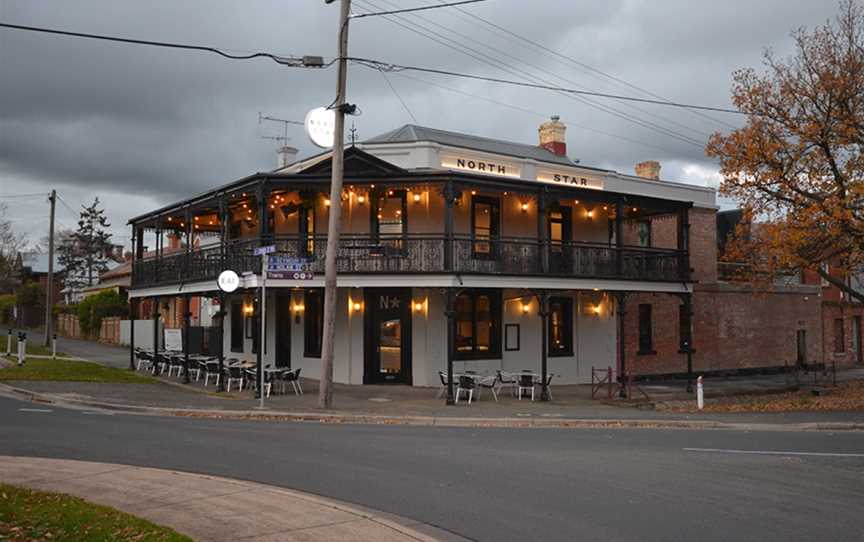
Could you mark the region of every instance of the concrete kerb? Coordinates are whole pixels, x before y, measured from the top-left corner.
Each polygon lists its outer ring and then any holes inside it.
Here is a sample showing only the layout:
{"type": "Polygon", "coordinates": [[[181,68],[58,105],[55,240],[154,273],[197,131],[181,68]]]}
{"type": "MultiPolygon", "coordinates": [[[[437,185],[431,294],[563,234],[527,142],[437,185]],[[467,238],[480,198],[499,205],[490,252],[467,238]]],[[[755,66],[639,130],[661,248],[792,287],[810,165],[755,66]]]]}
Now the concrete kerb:
{"type": "MultiPolygon", "coordinates": [[[[40,467],[38,476],[28,476],[23,472],[16,473],[20,480],[9,481],[17,485],[30,486],[73,494],[88,499],[92,495],[87,495],[80,482],[90,476],[116,475],[120,472],[137,471],[164,480],[164,484],[150,484],[143,487],[170,486],[178,478],[186,479],[196,484],[214,483],[233,486],[239,489],[231,494],[258,491],[286,499],[282,502],[299,501],[352,516],[379,525],[400,535],[398,539],[429,542],[440,540],[466,540],[450,532],[414,520],[301,491],[258,483],[203,474],[136,466],[72,460],[62,460],[9,456],[0,456],[8,462],[24,463],[25,471],[28,464],[35,463],[40,467]],[[79,466],[84,472],[70,476],[72,470],[79,466]],[[56,472],[62,472],[63,476],[49,475],[53,465],[56,472]],[[66,479],[76,483],[64,488],[66,479]],[[44,481],[49,487],[40,487],[44,481]]],[[[169,525],[184,533],[190,519],[197,521],[194,517],[185,517],[186,523],[171,521],[169,525]]],[[[108,502],[104,504],[122,509],[127,508],[120,503],[108,502]]],[[[132,508],[124,511],[135,514],[143,509],[132,508]]],[[[324,539],[311,535],[310,540],[324,539]]],[[[161,503],[159,507],[153,509],[164,507],[165,503],[161,503]]]]}
{"type": "Polygon", "coordinates": [[[396,416],[331,412],[294,412],[270,410],[220,410],[158,407],[121,404],[61,397],[54,394],[35,392],[0,382],[0,395],[61,407],[95,409],[129,414],[236,420],[299,422],[330,424],[400,425],[449,427],[498,428],[553,428],[586,429],[609,428],[682,429],[700,430],[711,429],[777,431],[864,431],[864,423],[852,422],[762,423],[723,422],[711,420],[649,419],[588,419],[566,418],[544,419],[507,418],[438,417],[432,416],[396,416]]]}

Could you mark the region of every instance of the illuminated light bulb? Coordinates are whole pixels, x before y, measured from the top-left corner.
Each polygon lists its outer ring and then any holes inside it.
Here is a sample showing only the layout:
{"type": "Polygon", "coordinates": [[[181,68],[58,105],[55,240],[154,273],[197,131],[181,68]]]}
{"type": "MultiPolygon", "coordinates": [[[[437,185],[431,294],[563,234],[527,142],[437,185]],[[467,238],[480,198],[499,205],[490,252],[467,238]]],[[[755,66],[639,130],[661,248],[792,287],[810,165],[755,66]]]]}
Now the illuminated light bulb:
{"type": "Polygon", "coordinates": [[[248,205],[245,203],[243,203],[243,208],[248,208],[248,205]]]}
{"type": "Polygon", "coordinates": [[[357,199],[358,203],[363,204],[365,201],[365,196],[361,195],[359,195],[357,199]]]}
{"type": "Polygon", "coordinates": [[[521,206],[522,211],[525,212],[528,210],[528,203],[522,203],[521,206]]]}
{"type": "Polygon", "coordinates": [[[275,209],[275,207],[272,203],[270,206],[270,209],[275,209]]]}
{"type": "Polygon", "coordinates": [[[601,306],[599,305],[595,305],[593,308],[593,310],[594,314],[599,315],[601,312],[601,306]]]}
{"type": "Polygon", "coordinates": [[[358,302],[354,302],[353,304],[353,308],[355,311],[359,311],[361,308],[361,304],[358,302]]]}
{"type": "Polygon", "coordinates": [[[632,208],[633,212],[637,212],[639,210],[635,207],[632,208]]]}
{"type": "Polygon", "coordinates": [[[194,219],[195,221],[199,221],[199,218],[201,217],[195,216],[194,219]]]}
{"type": "Polygon", "coordinates": [[[394,191],[393,190],[389,190],[388,193],[388,195],[392,196],[394,193],[394,191]]]}
{"type": "Polygon", "coordinates": [[[419,312],[423,310],[423,303],[421,302],[416,302],[414,305],[414,307],[415,311],[419,312]]]}
{"type": "Polygon", "coordinates": [[[593,210],[589,210],[588,212],[587,210],[587,217],[590,218],[588,219],[593,218],[594,212],[593,210]]]}
{"type": "Polygon", "coordinates": [[[173,218],[172,217],[168,217],[168,221],[171,222],[173,221],[173,218]]]}
{"type": "Polygon", "coordinates": [[[369,186],[373,189],[376,187],[374,186],[376,185],[372,184],[369,186]]]}
{"type": "Polygon", "coordinates": [[[396,210],[396,214],[397,216],[401,215],[401,210],[396,210]]]}
{"type": "Polygon", "coordinates": [[[331,200],[328,198],[324,200],[325,207],[326,206],[330,206],[331,204],[331,200]]]}
{"type": "Polygon", "coordinates": [[[379,220],[383,218],[382,214],[380,213],[376,215],[378,216],[377,217],[379,220]]]}
{"type": "Polygon", "coordinates": [[[246,193],[242,193],[242,197],[246,197],[246,193]]]}
{"type": "Polygon", "coordinates": [[[526,314],[530,312],[530,305],[528,304],[523,304],[522,307],[522,311],[525,315],[526,314]]]}
{"type": "Polygon", "coordinates": [[[476,190],[472,190],[471,193],[472,196],[477,194],[476,190]]]}
{"type": "Polygon", "coordinates": [[[604,211],[608,210],[608,206],[604,205],[603,208],[604,211]]]}
{"type": "Polygon", "coordinates": [[[209,221],[209,225],[214,225],[214,221],[210,220],[212,221],[209,221]]]}
{"type": "Polygon", "coordinates": [[[508,194],[508,192],[506,191],[502,193],[504,194],[502,195],[507,196],[508,194]]]}
{"type": "Polygon", "coordinates": [[[420,193],[416,193],[413,195],[413,199],[415,203],[419,202],[421,201],[421,197],[420,193]]]}
{"type": "Polygon", "coordinates": [[[578,205],[580,202],[577,198],[575,201],[574,199],[574,204],[578,205]]]}

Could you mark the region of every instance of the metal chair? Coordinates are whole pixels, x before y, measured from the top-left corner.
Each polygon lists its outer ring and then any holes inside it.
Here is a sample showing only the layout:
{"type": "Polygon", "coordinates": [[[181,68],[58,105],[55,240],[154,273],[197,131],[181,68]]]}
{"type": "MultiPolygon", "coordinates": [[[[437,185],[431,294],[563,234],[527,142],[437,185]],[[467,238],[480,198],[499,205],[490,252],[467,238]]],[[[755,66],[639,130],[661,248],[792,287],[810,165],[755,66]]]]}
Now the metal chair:
{"type": "Polygon", "coordinates": [[[179,355],[173,354],[168,357],[168,376],[171,377],[172,376],[172,372],[176,369],[178,379],[181,375],[184,367],[184,358],[179,355]]]}
{"type": "Polygon", "coordinates": [[[436,395],[436,399],[440,399],[446,393],[448,385],[448,378],[447,373],[443,371],[438,371],[439,377],[441,383],[441,387],[436,395]]]}
{"type": "Polygon", "coordinates": [[[498,377],[499,386],[498,387],[497,392],[500,393],[500,391],[506,387],[510,389],[511,396],[516,396],[517,391],[516,388],[518,383],[516,377],[511,373],[498,370],[496,373],[498,377]]]}
{"type": "Polygon", "coordinates": [[[518,386],[518,398],[520,401],[524,390],[526,393],[529,389],[531,394],[531,400],[534,401],[534,374],[529,374],[523,373],[519,375],[518,386]]]}
{"type": "Polygon", "coordinates": [[[225,368],[227,389],[227,393],[231,391],[231,386],[232,382],[237,382],[239,386],[239,391],[242,392],[245,379],[244,376],[244,369],[238,365],[231,365],[226,367],[225,368]]]}
{"type": "Polygon", "coordinates": [[[135,356],[137,360],[136,369],[137,371],[141,371],[143,366],[145,370],[152,369],[153,361],[153,356],[149,353],[144,351],[139,348],[135,348],[135,356]]]}
{"type": "Polygon", "coordinates": [[[489,389],[491,392],[495,401],[498,401],[497,391],[496,387],[500,376],[496,374],[492,376],[488,376],[484,377],[477,382],[478,390],[478,400],[480,397],[480,393],[482,389],[489,389]]]}
{"type": "Polygon", "coordinates": [[[468,395],[468,404],[470,405],[472,401],[473,397],[474,390],[476,386],[476,381],[471,377],[466,375],[462,375],[459,377],[458,386],[456,392],[455,402],[458,403],[460,396],[462,392],[466,392],[468,395]]]}
{"type": "Polygon", "coordinates": [[[279,374],[279,378],[283,385],[283,394],[288,385],[290,383],[296,395],[302,395],[303,392],[299,377],[302,368],[298,368],[293,370],[286,370],[279,374]]]}

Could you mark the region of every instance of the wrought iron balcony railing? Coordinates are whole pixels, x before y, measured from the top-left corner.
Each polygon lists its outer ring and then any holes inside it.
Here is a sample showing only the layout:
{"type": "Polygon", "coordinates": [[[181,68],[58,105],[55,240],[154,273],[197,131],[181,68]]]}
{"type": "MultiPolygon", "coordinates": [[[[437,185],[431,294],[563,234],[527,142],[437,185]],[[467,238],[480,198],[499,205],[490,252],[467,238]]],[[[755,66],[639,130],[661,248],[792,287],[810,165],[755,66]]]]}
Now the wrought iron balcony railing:
{"type": "MultiPolygon", "coordinates": [[[[441,235],[374,236],[341,235],[337,257],[337,266],[340,273],[351,274],[385,273],[437,274],[446,273],[539,276],[656,281],[682,281],[688,278],[689,263],[686,252],[664,249],[633,247],[617,247],[598,243],[541,241],[530,238],[480,238],[457,234],[449,239],[441,235]]],[[[260,258],[253,255],[254,248],[267,244],[275,245],[277,254],[306,261],[314,273],[323,274],[327,239],[323,236],[310,237],[278,235],[262,239],[254,238],[235,240],[192,251],[139,260],[134,263],[134,287],[212,280],[225,268],[238,272],[260,272],[260,258]]]]}

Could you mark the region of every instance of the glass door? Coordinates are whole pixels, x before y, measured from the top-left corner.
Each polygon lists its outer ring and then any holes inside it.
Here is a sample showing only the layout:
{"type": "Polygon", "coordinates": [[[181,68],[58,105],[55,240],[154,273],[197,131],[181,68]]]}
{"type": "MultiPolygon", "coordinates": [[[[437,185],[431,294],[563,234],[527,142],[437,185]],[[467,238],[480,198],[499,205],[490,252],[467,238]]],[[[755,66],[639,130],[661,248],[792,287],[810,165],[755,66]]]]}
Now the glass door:
{"type": "Polygon", "coordinates": [[[366,289],[367,323],[366,327],[367,343],[364,382],[368,384],[379,383],[411,383],[410,308],[410,289],[366,289]]]}
{"type": "Polygon", "coordinates": [[[571,258],[572,248],[569,243],[572,239],[572,217],[571,208],[566,206],[562,206],[557,209],[549,212],[547,221],[548,223],[547,233],[549,242],[549,264],[551,273],[562,274],[566,274],[571,272],[571,258]]]}

